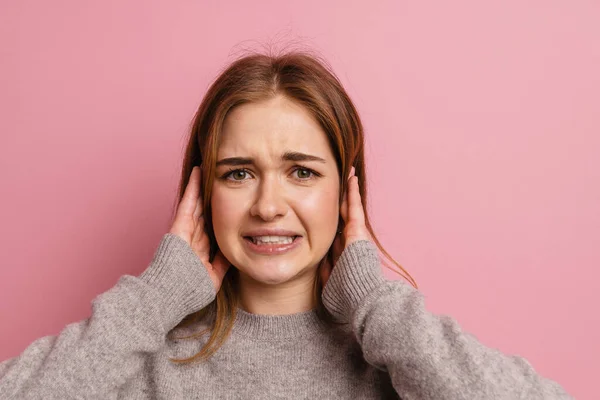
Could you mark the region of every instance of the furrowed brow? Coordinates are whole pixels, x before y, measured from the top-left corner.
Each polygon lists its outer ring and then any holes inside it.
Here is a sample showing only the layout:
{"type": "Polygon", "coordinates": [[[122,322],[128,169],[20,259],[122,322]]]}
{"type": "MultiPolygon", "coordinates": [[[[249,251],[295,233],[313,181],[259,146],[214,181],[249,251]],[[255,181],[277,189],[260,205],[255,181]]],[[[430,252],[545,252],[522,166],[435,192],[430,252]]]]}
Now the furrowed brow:
{"type": "Polygon", "coordinates": [[[298,152],[287,152],[282,156],[282,160],[287,161],[317,161],[322,163],[326,163],[326,160],[322,158],[316,156],[298,152]]]}
{"type": "MultiPolygon", "coordinates": [[[[282,156],[282,161],[291,161],[295,162],[302,161],[315,161],[323,163],[326,163],[326,160],[317,156],[307,154],[299,152],[287,151],[282,156]]],[[[253,158],[241,157],[230,157],[217,161],[216,166],[217,167],[224,165],[235,166],[254,165],[255,163],[253,158]]]]}
{"type": "Polygon", "coordinates": [[[253,165],[255,161],[251,158],[237,157],[229,157],[231,158],[227,158],[217,161],[216,166],[217,167],[221,166],[222,165],[237,166],[246,165],[253,165]]]}

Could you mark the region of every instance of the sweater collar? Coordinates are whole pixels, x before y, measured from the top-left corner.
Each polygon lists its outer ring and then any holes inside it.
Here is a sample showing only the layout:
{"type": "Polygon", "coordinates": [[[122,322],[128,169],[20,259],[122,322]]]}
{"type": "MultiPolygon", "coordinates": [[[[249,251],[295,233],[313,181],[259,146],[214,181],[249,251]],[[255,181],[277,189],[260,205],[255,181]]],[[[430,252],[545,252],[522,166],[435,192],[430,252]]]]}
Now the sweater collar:
{"type": "Polygon", "coordinates": [[[304,337],[309,337],[321,332],[327,328],[327,324],[319,316],[316,309],[298,313],[286,315],[270,315],[252,314],[238,307],[234,326],[232,332],[238,334],[259,339],[284,339],[304,337]]]}

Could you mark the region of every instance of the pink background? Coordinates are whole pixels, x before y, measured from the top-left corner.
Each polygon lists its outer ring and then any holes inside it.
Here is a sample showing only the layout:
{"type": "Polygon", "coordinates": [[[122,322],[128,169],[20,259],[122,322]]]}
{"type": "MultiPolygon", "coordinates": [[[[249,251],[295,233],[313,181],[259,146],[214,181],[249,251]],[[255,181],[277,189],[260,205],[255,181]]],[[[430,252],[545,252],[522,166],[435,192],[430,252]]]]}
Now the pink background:
{"type": "Polygon", "coordinates": [[[600,251],[600,5],[591,1],[417,1],[305,1],[301,2],[133,1],[19,1],[2,1],[0,8],[0,177],[1,181],[0,248],[3,257],[0,275],[0,361],[18,354],[36,338],[57,333],[68,323],[88,317],[91,299],[113,286],[121,274],[138,274],[147,266],[162,235],[168,230],[186,130],[209,82],[242,50],[271,42],[277,49],[290,42],[319,51],[329,60],[358,107],[366,127],[371,209],[374,224],[386,248],[416,277],[432,311],[451,315],[485,344],[526,357],[541,374],[557,381],[578,398],[590,400],[597,391],[600,326],[598,306],[600,251]]]}

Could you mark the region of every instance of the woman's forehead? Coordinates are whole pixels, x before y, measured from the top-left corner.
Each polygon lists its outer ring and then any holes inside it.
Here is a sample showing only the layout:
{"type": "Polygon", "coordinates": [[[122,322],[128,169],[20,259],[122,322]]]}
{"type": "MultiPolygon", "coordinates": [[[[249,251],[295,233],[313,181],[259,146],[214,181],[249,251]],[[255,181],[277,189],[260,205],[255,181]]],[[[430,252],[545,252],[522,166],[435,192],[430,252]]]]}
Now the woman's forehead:
{"type": "Polygon", "coordinates": [[[217,154],[219,159],[233,157],[251,157],[270,161],[282,160],[286,153],[294,152],[312,155],[326,160],[333,158],[325,132],[309,112],[299,105],[287,103],[283,100],[272,99],[266,102],[245,104],[233,110],[226,119],[220,137],[217,154]]]}

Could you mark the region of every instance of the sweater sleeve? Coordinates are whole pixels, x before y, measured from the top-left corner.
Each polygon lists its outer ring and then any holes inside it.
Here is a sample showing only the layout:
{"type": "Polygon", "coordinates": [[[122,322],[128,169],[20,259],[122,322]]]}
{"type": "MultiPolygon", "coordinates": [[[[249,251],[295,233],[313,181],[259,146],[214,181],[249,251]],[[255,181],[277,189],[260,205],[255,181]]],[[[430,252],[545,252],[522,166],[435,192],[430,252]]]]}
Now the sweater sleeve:
{"type": "Polygon", "coordinates": [[[70,398],[87,399],[98,398],[105,399],[116,398],[120,388],[141,369],[147,356],[158,351],[165,343],[167,333],[187,315],[209,304],[216,295],[213,283],[206,269],[188,244],[176,235],[167,232],[162,239],[149,266],[139,277],[123,275],[113,288],[98,296],[92,302],[92,313],[88,319],[67,325],[57,336],[47,336],[34,341],[18,356],[0,363],[0,399],[65,399],[70,398]]]}
{"type": "Polygon", "coordinates": [[[560,385],[539,375],[525,358],[517,356],[506,355],[497,350],[484,346],[472,335],[463,331],[454,319],[448,316],[437,316],[425,310],[423,294],[403,281],[389,281],[382,274],[376,246],[369,240],[360,240],[349,245],[340,256],[324,289],[322,297],[325,307],[339,320],[349,323],[362,349],[365,360],[375,367],[389,373],[393,386],[402,399],[525,399],[529,400],[546,399],[572,399],[560,385]]]}

